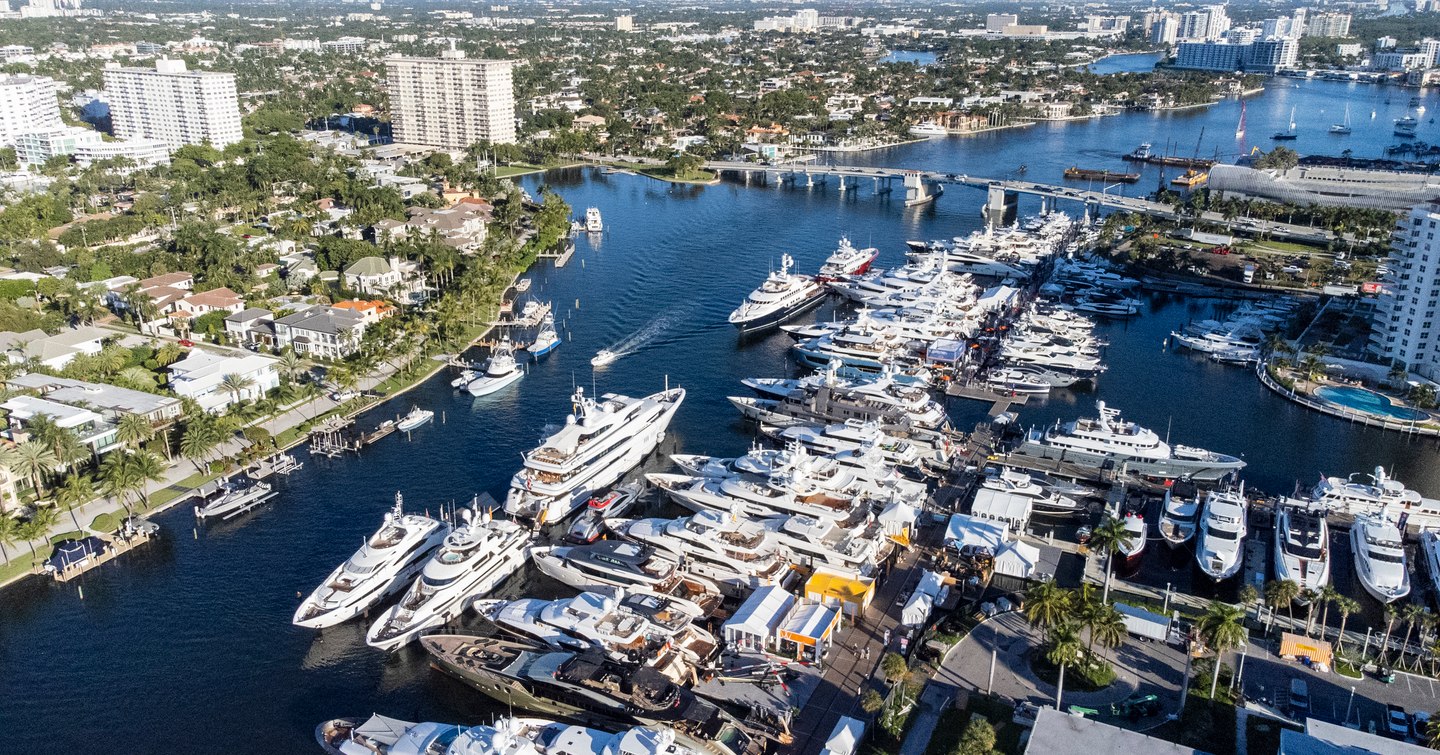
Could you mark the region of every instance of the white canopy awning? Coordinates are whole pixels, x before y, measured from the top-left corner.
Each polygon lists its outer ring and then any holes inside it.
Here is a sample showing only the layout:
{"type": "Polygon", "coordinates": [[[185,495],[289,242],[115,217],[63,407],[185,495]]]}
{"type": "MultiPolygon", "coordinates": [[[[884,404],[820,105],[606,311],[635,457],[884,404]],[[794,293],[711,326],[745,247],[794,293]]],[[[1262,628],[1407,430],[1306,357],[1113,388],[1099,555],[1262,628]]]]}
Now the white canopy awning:
{"type": "Polygon", "coordinates": [[[772,638],[796,601],[795,597],[776,584],[758,589],[751,594],[735,613],[722,627],[722,633],[727,641],[734,642],[738,634],[765,640],[772,638]]]}
{"type": "Polygon", "coordinates": [[[987,547],[993,551],[998,549],[1005,539],[1005,526],[996,522],[979,519],[966,514],[952,514],[948,522],[944,543],[947,547],[958,549],[965,545],[977,545],[987,547]]]}

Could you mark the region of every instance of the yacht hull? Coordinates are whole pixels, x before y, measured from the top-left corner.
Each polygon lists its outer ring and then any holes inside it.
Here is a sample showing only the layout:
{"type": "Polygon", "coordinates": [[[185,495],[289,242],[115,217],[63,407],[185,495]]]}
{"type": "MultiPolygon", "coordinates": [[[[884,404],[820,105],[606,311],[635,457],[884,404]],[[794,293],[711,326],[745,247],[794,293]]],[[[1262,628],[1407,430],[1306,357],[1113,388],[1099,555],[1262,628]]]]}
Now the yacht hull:
{"type": "Polygon", "coordinates": [[[1066,462],[1089,467],[1118,469],[1123,465],[1127,471],[1143,475],[1168,479],[1188,479],[1206,482],[1214,482],[1240,470],[1246,465],[1243,460],[1153,459],[1080,451],[1027,440],[1013,452],[1020,455],[1066,462]]]}
{"type": "Polygon", "coordinates": [[[524,378],[525,372],[518,370],[499,377],[481,376],[472,381],[466,386],[466,390],[473,396],[478,397],[489,395],[498,392],[524,378]]]}
{"type": "Polygon", "coordinates": [[[395,605],[375,622],[367,636],[367,644],[382,650],[395,650],[413,641],[426,631],[442,625],[463,613],[471,598],[490,592],[512,575],[529,559],[529,547],[509,549],[471,571],[466,581],[447,586],[445,594],[432,597],[405,623],[403,631],[381,637],[381,629],[401,607],[395,605]]]}
{"type": "Polygon", "coordinates": [[[737,321],[731,320],[731,324],[742,333],[754,333],[776,327],[782,323],[819,305],[826,298],[826,292],[825,288],[819,288],[816,293],[789,306],[776,309],[755,318],[737,321]]]}

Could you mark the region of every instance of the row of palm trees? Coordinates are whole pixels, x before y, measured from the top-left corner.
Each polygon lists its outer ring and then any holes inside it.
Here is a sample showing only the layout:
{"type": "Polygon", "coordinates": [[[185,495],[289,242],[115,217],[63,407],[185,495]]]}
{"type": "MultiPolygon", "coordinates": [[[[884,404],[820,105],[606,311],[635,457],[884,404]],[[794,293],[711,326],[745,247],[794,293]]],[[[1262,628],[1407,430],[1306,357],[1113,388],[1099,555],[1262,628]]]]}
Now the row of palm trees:
{"type": "MultiPolygon", "coordinates": [[[[1308,636],[1315,632],[1324,637],[1331,606],[1341,615],[1335,648],[1338,655],[1344,652],[1345,634],[1348,617],[1361,609],[1359,602],[1340,593],[1329,584],[1319,590],[1304,589],[1293,580],[1274,580],[1265,585],[1263,596],[1249,585],[1241,592],[1242,603],[1254,603],[1262,599],[1274,611],[1285,609],[1293,627],[1295,622],[1294,605],[1301,602],[1307,606],[1304,633],[1308,636]]],[[[1392,659],[1390,653],[1391,640],[1397,625],[1404,624],[1405,630],[1398,655],[1393,659],[1404,667],[1416,670],[1428,659],[1433,674],[1440,659],[1440,638],[1436,635],[1440,627],[1440,618],[1418,603],[1406,603],[1402,605],[1390,604],[1385,605],[1386,628],[1379,638],[1377,661],[1386,666],[1392,659]],[[1421,650],[1409,652],[1411,638],[1419,638],[1421,650]],[[1407,654],[1412,660],[1406,663],[1407,654]]]]}
{"type": "Polygon", "coordinates": [[[1085,584],[1078,590],[1062,589],[1052,580],[1035,585],[1027,593],[1023,611],[1032,626],[1041,630],[1046,642],[1045,659],[1060,669],[1057,695],[1057,708],[1063,695],[1066,668],[1087,664],[1104,663],[1095,654],[1095,644],[1113,649],[1123,643],[1127,631],[1123,615],[1112,605],[1095,593],[1091,585],[1085,584]]]}

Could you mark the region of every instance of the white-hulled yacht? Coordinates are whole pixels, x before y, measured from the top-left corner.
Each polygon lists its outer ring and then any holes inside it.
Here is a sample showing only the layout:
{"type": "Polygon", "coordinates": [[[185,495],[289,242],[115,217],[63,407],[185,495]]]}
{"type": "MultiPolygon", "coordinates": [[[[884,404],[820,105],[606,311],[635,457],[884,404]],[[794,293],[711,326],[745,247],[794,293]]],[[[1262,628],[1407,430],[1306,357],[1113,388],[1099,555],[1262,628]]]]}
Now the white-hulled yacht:
{"type": "Polygon", "coordinates": [[[897,467],[886,460],[884,453],[876,444],[866,444],[855,450],[846,450],[822,456],[813,455],[800,443],[792,441],[782,449],[755,448],[743,457],[721,458],[700,455],[672,454],[671,459],[685,471],[693,475],[716,478],[747,474],[765,476],[794,469],[804,469],[811,477],[836,481],[827,487],[842,491],[849,488],[877,495],[892,489],[906,495],[924,495],[925,484],[902,476],[897,467]]]}
{"type": "Polygon", "coordinates": [[[1440,586],[1440,531],[1432,530],[1425,530],[1419,533],[1419,556],[1423,561],[1432,585],[1440,586]]]}
{"type": "Polygon", "coordinates": [[[1061,494],[1036,482],[1031,474],[1003,466],[996,474],[987,474],[981,481],[981,487],[1015,495],[1025,496],[1031,500],[1031,507],[1035,514],[1042,515],[1063,516],[1084,513],[1085,509],[1084,505],[1074,497],[1061,494]]]}
{"type": "Polygon", "coordinates": [[[534,339],[526,349],[533,358],[537,359],[547,354],[559,345],[561,340],[555,325],[553,311],[547,311],[543,317],[538,331],[534,339]]]}
{"type": "Polygon", "coordinates": [[[1243,542],[1248,533],[1247,513],[1248,506],[1242,492],[1230,491],[1210,491],[1207,495],[1200,518],[1196,554],[1196,560],[1203,572],[1213,580],[1218,581],[1227,579],[1239,572],[1243,562],[1243,542]]]}
{"type": "Polygon", "coordinates": [[[823,283],[839,279],[844,276],[864,274],[879,254],[878,248],[857,249],[847,237],[842,237],[836,251],[829,255],[819,270],[816,280],[823,283]]]}
{"type": "Polygon", "coordinates": [[[1322,479],[1312,491],[1312,498],[1329,512],[1356,516],[1366,514],[1378,514],[1387,506],[1394,505],[1405,508],[1422,507],[1423,500],[1419,493],[1406,487],[1403,483],[1390,477],[1383,466],[1377,466],[1371,474],[1355,473],[1346,478],[1330,477],[1322,479]],[[1369,477],[1367,481],[1361,477],[1369,477]]]}
{"type": "Polygon", "coordinates": [[[1351,545],[1356,571],[1365,590],[1381,603],[1391,603],[1409,594],[1411,588],[1402,536],[1396,525],[1381,514],[1357,516],[1350,529],[1351,545]]]}
{"type": "MultiPolygon", "coordinates": [[[[706,755],[700,743],[663,725],[628,727],[618,732],[537,718],[516,717],[512,715],[496,720],[493,725],[478,725],[464,730],[442,755],[706,755]]],[[[728,755],[740,755],[720,748],[716,751],[728,755]]],[[[433,755],[428,751],[416,751],[415,755],[433,755]]],[[[411,755],[393,751],[385,755],[411,755]]]]}
{"type": "Polygon", "coordinates": [[[816,384],[801,385],[781,398],[771,399],[744,397],[729,397],[730,402],[749,418],[768,424],[809,424],[825,422],[875,421],[909,430],[945,430],[949,428],[948,418],[943,407],[923,387],[899,383],[890,375],[882,375],[872,380],[856,383],[841,380],[836,373],[840,366],[834,362],[828,362],[823,380],[816,384]]]}
{"type": "Polygon", "coordinates": [[[543,573],[580,590],[591,590],[618,587],[628,589],[636,587],[692,602],[707,616],[720,605],[721,597],[718,587],[709,580],[687,573],[677,559],[653,546],[623,540],[603,540],[588,545],[535,547],[532,551],[536,565],[543,573]]]}
{"type": "Polygon", "coordinates": [[[742,304],[728,316],[729,322],[742,331],[756,331],[772,327],[820,303],[826,295],[826,288],[808,276],[792,274],[793,259],[786,253],[782,258],[780,270],[769,275],[762,285],[750,293],[742,304]]]}
{"type": "Polygon", "coordinates": [[[477,397],[492,394],[520,380],[525,375],[514,356],[515,349],[507,334],[503,336],[499,344],[495,347],[483,368],[465,387],[470,394],[477,397]]]}
{"type": "Polygon", "coordinates": [[[852,520],[864,502],[853,494],[844,493],[818,484],[802,470],[776,472],[768,477],[738,475],[722,478],[656,473],[647,474],[648,481],[668,494],[678,503],[695,511],[712,510],[728,512],[739,506],[744,516],[761,517],[777,514],[799,514],[840,522],[852,520]]]}
{"type": "Polygon", "coordinates": [[[449,524],[427,516],[403,513],[403,498],[397,491],[394,508],[386,513],[380,527],[352,556],[333,571],[300,605],[292,618],[295,625],[310,628],[322,628],[336,625],[360,614],[396,590],[409,583],[450,532],[449,524]]]}
{"type": "Polygon", "coordinates": [[[568,515],[585,503],[593,492],[614,483],[633,468],[658,445],[685,395],[683,388],[670,389],[638,399],[612,394],[604,394],[599,401],[586,397],[582,388],[577,388],[572,400],[573,411],[562,428],[544,440],[538,448],[524,455],[525,465],[512,479],[504,510],[514,517],[534,520],[541,523],[556,521],[568,515]]]}
{"type": "Polygon", "coordinates": [[[885,433],[878,422],[851,420],[843,423],[790,425],[762,425],[760,432],[784,444],[796,442],[814,454],[829,455],[844,451],[855,451],[869,444],[878,448],[884,460],[897,467],[925,470],[929,467],[948,468],[951,452],[951,445],[948,437],[943,436],[931,439],[903,438],[885,433]]]}
{"type": "Polygon", "coordinates": [[[1138,568],[1146,548],[1148,540],[1148,528],[1145,518],[1141,513],[1131,511],[1124,513],[1122,520],[1127,539],[1119,545],[1119,553],[1123,558],[1124,569],[1129,572],[1138,568]]]}
{"type": "Polygon", "coordinates": [[[1201,504],[1201,500],[1198,496],[1194,498],[1173,496],[1173,489],[1166,488],[1163,505],[1158,527],[1161,536],[1168,546],[1174,548],[1190,541],[1196,533],[1201,504]]]}
{"type": "Polygon", "coordinates": [[[387,650],[396,649],[414,640],[424,631],[441,625],[459,615],[470,597],[491,591],[522,566],[529,556],[529,533],[514,521],[493,519],[489,512],[476,516],[467,508],[460,511],[463,524],[450,532],[439,549],[424,565],[419,576],[411,585],[399,602],[380,615],[367,634],[367,645],[387,650]]]}
{"type": "Polygon", "coordinates": [[[713,581],[730,594],[744,595],[757,588],[783,583],[790,572],[788,563],[783,559],[774,539],[765,528],[735,512],[707,510],[674,519],[652,518],[633,519],[613,518],[606,520],[606,527],[621,537],[660,548],[679,558],[687,570],[713,581]]]}
{"type": "Polygon", "coordinates": [[[779,514],[758,519],[759,524],[771,533],[779,545],[789,550],[792,557],[801,565],[812,566],[823,564],[850,570],[865,575],[873,573],[879,563],[891,550],[890,544],[877,523],[870,518],[854,526],[847,526],[833,520],[797,514],[779,514]]]}
{"type": "Polygon", "coordinates": [[[333,719],[316,726],[315,737],[322,748],[331,755],[449,755],[451,745],[468,729],[463,726],[433,722],[415,723],[376,714],[365,720],[355,718],[333,719]]]}
{"type": "Polygon", "coordinates": [[[1087,466],[1124,466],[1127,471],[1166,478],[1188,478],[1207,481],[1220,479],[1245,467],[1244,460],[1203,449],[1166,443],[1153,431],[1122,419],[1117,410],[1107,407],[1103,401],[1097,403],[1099,418],[1084,418],[1043,430],[1032,430],[1015,452],[1025,455],[1066,461],[1087,466]]]}
{"type": "Polygon", "coordinates": [[[1330,582],[1330,557],[1327,522],[1323,511],[1310,511],[1305,501],[1285,500],[1278,507],[1275,530],[1274,553],[1276,579],[1292,581],[1305,590],[1318,592],[1330,582]]]}

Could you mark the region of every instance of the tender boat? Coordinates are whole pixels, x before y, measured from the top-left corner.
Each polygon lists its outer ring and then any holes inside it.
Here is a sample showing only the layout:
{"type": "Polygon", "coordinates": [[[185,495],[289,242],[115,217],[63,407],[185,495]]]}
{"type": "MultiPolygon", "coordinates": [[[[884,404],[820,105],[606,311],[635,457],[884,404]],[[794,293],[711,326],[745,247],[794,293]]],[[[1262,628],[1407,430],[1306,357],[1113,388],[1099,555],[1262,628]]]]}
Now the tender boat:
{"type": "Polygon", "coordinates": [[[195,516],[199,519],[218,517],[227,520],[246,512],[275,496],[270,484],[245,476],[238,476],[223,483],[219,491],[194,508],[195,516]]]}
{"type": "Polygon", "coordinates": [[[422,409],[417,406],[412,406],[410,412],[396,422],[396,429],[401,432],[409,432],[420,427],[431,421],[434,416],[434,412],[427,409],[422,409]]]}
{"type": "Polygon", "coordinates": [[[789,273],[794,260],[786,253],[782,257],[780,270],[769,275],[762,285],[751,292],[740,306],[729,315],[729,322],[743,332],[753,332],[773,327],[819,304],[825,298],[826,289],[812,278],[789,273]]]}
{"type": "Polygon", "coordinates": [[[538,359],[550,352],[562,342],[555,325],[553,313],[547,312],[542,319],[540,327],[533,341],[527,349],[532,358],[538,359]]]}
{"type": "Polygon", "coordinates": [[[593,496],[589,501],[585,510],[571,526],[565,537],[566,541],[578,544],[588,544],[598,539],[605,533],[605,517],[621,516],[632,507],[642,490],[641,484],[636,482],[593,496]]]}
{"type": "Polygon", "coordinates": [[[636,466],[657,447],[685,396],[683,388],[668,389],[639,399],[607,393],[598,400],[585,396],[583,387],[578,387],[572,398],[573,411],[562,428],[543,440],[537,449],[524,454],[525,465],[512,479],[504,510],[513,517],[533,520],[542,523],[558,521],[585,504],[594,492],[614,483],[636,466]]]}
{"type": "Polygon", "coordinates": [[[1032,430],[1015,453],[1049,459],[1060,459],[1083,466],[1124,468],[1130,472],[1165,478],[1188,478],[1205,481],[1219,480],[1245,467],[1244,460],[1203,449],[1166,443],[1153,431],[1122,419],[1118,410],[1110,408],[1102,401],[1097,403],[1098,418],[1084,418],[1043,430],[1032,430]]]}
{"type": "Polygon", "coordinates": [[[1119,553],[1123,558],[1123,570],[1127,573],[1131,573],[1138,568],[1145,552],[1148,538],[1148,527],[1142,513],[1131,511],[1125,513],[1123,517],[1124,529],[1128,538],[1120,544],[1119,553]]]}
{"type": "Polygon", "coordinates": [[[1247,502],[1241,493],[1234,491],[1212,491],[1207,494],[1199,525],[1196,560],[1203,572],[1216,582],[1228,579],[1238,573],[1243,563],[1243,541],[1248,533],[1247,512],[1247,502]]]}
{"type": "Polygon", "coordinates": [[[445,623],[461,614],[469,598],[492,590],[521,567],[529,557],[529,534],[514,521],[493,519],[488,511],[476,518],[469,509],[460,509],[463,524],[450,532],[439,549],[423,566],[420,574],[398,603],[381,614],[367,633],[367,645],[387,650],[397,649],[412,641],[423,632],[445,623]]]}
{"type": "Polygon", "coordinates": [[[585,224],[585,229],[587,233],[600,233],[604,231],[604,226],[600,210],[595,207],[590,207],[586,209],[585,224]]]}
{"type": "Polygon", "coordinates": [[[478,397],[493,394],[517,382],[526,375],[520,367],[514,355],[514,347],[507,334],[494,349],[481,372],[465,388],[472,395],[478,397]]]}
{"type": "Polygon", "coordinates": [[[336,625],[359,615],[401,587],[409,584],[427,560],[443,542],[450,531],[448,524],[421,514],[404,514],[401,494],[396,492],[394,508],[386,513],[381,526],[350,558],[339,566],[302,603],[294,614],[293,623],[298,626],[318,629],[336,625]]]}
{"type": "Polygon", "coordinates": [[[1168,546],[1174,548],[1190,541],[1196,534],[1198,514],[1200,510],[1200,498],[1174,497],[1172,489],[1166,489],[1161,517],[1159,521],[1159,532],[1168,546]]]}
{"type": "Polygon", "coordinates": [[[606,366],[618,359],[620,354],[614,351],[606,349],[601,349],[591,360],[592,367],[601,367],[606,366]]]}
{"type": "Polygon", "coordinates": [[[628,589],[637,587],[687,601],[695,605],[707,616],[720,606],[721,596],[717,586],[707,580],[689,574],[682,569],[679,560],[652,546],[619,540],[603,540],[592,544],[577,546],[541,546],[533,549],[533,557],[537,566],[543,573],[580,590],[591,590],[618,587],[628,589]]]}
{"type": "Polygon", "coordinates": [[[1276,521],[1274,548],[1276,579],[1296,582],[1303,590],[1318,592],[1330,582],[1328,526],[1324,513],[1307,510],[1303,501],[1285,501],[1279,508],[1276,521]]]}
{"type": "Polygon", "coordinates": [[[878,248],[857,249],[846,237],[842,237],[836,251],[829,255],[819,270],[816,280],[823,283],[837,280],[844,276],[865,274],[879,254],[878,248]]]}
{"type": "Polygon", "coordinates": [[[1365,590],[1378,601],[1388,604],[1407,596],[1410,591],[1410,582],[1401,533],[1396,525],[1382,515],[1364,515],[1356,518],[1350,528],[1351,544],[1356,571],[1365,590]]]}

